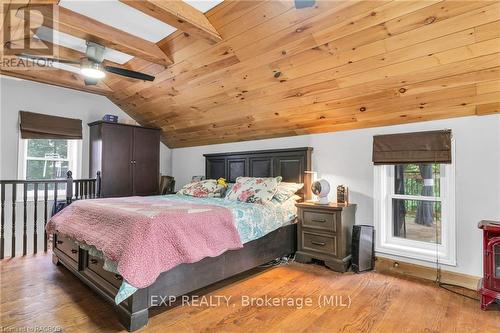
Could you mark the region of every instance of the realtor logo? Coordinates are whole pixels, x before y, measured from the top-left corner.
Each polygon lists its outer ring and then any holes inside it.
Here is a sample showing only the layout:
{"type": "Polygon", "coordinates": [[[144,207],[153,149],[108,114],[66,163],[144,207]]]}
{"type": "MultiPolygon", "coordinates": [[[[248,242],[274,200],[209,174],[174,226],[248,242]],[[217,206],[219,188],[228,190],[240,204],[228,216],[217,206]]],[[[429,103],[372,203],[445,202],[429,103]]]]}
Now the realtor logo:
{"type": "Polygon", "coordinates": [[[30,60],[22,55],[27,55],[51,58],[55,56],[54,39],[54,22],[55,6],[51,4],[29,5],[18,3],[14,2],[2,4],[2,16],[4,19],[2,25],[2,44],[1,67],[6,70],[21,69],[31,69],[35,67],[37,69],[50,68],[52,64],[52,60],[42,59],[33,59],[30,60]]]}

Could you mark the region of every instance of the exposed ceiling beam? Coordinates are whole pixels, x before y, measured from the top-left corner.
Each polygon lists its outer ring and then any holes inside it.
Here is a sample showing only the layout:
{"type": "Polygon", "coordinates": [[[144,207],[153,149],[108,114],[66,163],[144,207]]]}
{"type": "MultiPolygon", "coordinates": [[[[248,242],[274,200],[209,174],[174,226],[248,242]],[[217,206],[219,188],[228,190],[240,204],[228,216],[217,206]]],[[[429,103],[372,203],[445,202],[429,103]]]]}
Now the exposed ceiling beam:
{"type": "Polygon", "coordinates": [[[86,86],[83,80],[82,76],[68,71],[53,68],[51,69],[30,69],[8,70],[0,69],[0,74],[12,77],[14,77],[39,82],[62,87],[104,95],[108,95],[112,93],[112,90],[102,82],[98,82],[98,84],[93,86],[86,86]]]}
{"type": "MultiPolygon", "coordinates": [[[[47,41],[42,41],[36,38],[27,38],[23,40],[8,41],[5,45],[5,49],[22,49],[24,44],[30,43],[31,47],[28,53],[34,55],[46,56],[45,52],[46,52],[43,46],[52,47],[54,48],[53,56],[47,56],[49,58],[55,58],[68,60],[79,61],[83,58],[88,57],[85,53],[69,48],[59,45],[51,43],[47,41]]],[[[110,66],[125,67],[122,65],[108,60],[104,60],[103,63],[105,65],[110,66]]],[[[129,68],[133,70],[133,68],[129,68]]]]}
{"type": "MultiPolygon", "coordinates": [[[[83,15],[74,12],[62,7],[58,6],[58,14],[54,20],[54,29],[68,34],[77,37],[103,45],[106,47],[113,49],[165,66],[172,64],[172,60],[155,44],[153,43],[107,25],[83,15]]],[[[48,11],[52,10],[50,6],[45,6],[33,6],[43,15],[50,18],[48,11]]],[[[40,23],[43,22],[43,17],[39,16],[40,23]]]]}
{"type": "Polygon", "coordinates": [[[82,58],[87,56],[83,53],[69,48],[54,44],[34,38],[27,38],[23,39],[10,41],[5,44],[6,49],[13,50],[9,54],[14,52],[17,49],[21,49],[27,44],[32,45],[28,53],[34,55],[46,56],[46,52],[45,47],[53,47],[54,51],[52,56],[47,56],[49,58],[56,58],[68,60],[73,60],[78,61],[82,58]]]}
{"type": "Polygon", "coordinates": [[[203,13],[190,5],[180,0],[167,1],[157,0],[119,0],[122,2],[140,11],[161,21],[179,29],[180,30],[195,36],[206,39],[213,43],[223,40],[221,36],[203,13]]]}

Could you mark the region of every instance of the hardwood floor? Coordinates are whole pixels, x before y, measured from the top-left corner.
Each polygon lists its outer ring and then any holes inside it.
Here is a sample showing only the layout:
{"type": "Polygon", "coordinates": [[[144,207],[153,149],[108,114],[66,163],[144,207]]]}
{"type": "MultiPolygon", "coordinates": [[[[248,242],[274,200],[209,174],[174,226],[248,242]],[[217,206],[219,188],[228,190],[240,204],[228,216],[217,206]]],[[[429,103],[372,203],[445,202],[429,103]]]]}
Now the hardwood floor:
{"type": "MultiPolygon", "coordinates": [[[[500,332],[500,305],[493,305],[489,311],[481,311],[477,302],[441,289],[429,282],[385,275],[373,272],[357,275],[336,273],[317,265],[305,265],[294,263],[287,266],[257,270],[206,289],[197,295],[212,296],[212,302],[216,303],[216,296],[232,296],[227,307],[224,300],[220,306],[203,306],[199,307],[182,305],[169,309],[154,310],[148,326],[139,332],[374,332],[500,332]],[[271,298],[311,299],[312,305],[297,309],[298,305],[277,307],[265,306],[245,306],[243,297],[271,298]],[[322,296],[333,296],[334,305],[318,306],[322,296]],[[343,306],[350,301],[350,306],[343,306]]],[[[50,326],[65,332],[117,332],[122,330],[111,305],[107,304],[63,267],[51,265],[50,255],[39,255],[0,261],[1,273],[0,331],[8,331],[8,327],[35,327],[50,326]]]]}

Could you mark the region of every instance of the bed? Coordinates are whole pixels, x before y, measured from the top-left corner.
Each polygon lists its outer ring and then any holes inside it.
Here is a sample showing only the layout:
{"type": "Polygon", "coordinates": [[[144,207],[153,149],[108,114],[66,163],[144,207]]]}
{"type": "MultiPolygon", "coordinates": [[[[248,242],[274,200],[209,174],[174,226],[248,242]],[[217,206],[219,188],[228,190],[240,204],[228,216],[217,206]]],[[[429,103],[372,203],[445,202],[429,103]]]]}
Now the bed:
{"type": "MultiPolygon", "coordinates": [[[[243,232],[239,230],[245,225],[244,221],[236,223],[243,247],[226,251],[219,255],[208,257],[192,263],[184,263],[164,271],[156,277],[153,283],[143,288],[129,288],[121,276],[109,268],[109,264],[96,248],[87,246],[81,242],[62,233],[54,233],[53,262],[64,266],[105,299],[115,305],[120,322],[130,331],[136,330],[147,324],[149,316],[149,308],[154,305],[153,299],[163,299],[180,296],[194,291],[266,263],[274,259],[294,253],[296,249],[296,225],[292,223],[285,223],[288,210],[266,209],[255,216],[272,216],[263,224],[256,221],[254,232],[243,232]]],[[[301,182],[308,186],[303,172],[310,170],[312,148],[299,148],[215,154],[204,154],[206,163],[205,174],[207,178],[214,179],[224,177],[230,182],[234,182],[238,176],[263,177],[272,177],[281,176],[285,182],[301,182]]],[[[206,205],[225,207],[228,203],[222,199],[204,198],[189,198],[173,195],[157,197],[147,197],[139,200],[164,203],[169,205],[173,202],[177,205],[206,205]]],[[[226,208],[234,212],[239,210],[252,212],[252,204],[231,204],[235,207],[226,208]]],[[[305,192],[298,193],[304,198],[305,192]]],[[[98,199],[103,201],[112,199],[98,199]]]]}

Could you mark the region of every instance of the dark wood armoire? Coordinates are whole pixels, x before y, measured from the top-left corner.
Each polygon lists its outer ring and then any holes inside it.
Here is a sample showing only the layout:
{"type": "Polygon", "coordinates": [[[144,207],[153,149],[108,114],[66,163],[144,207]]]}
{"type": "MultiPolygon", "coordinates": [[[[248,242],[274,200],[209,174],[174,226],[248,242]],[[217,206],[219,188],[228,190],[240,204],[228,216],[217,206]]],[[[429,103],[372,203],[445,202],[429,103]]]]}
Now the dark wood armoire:
{"type": "Polygon", "coordinates": [[[159,129],[98,121],[89,124],[90,130],[90,174],[94,175],[97,171],[101,171],[101,196],[106,197],[117,197],[137,195],[141,196],[158,194],[159,180],[159,163],[160,133],[159,129]]]}

